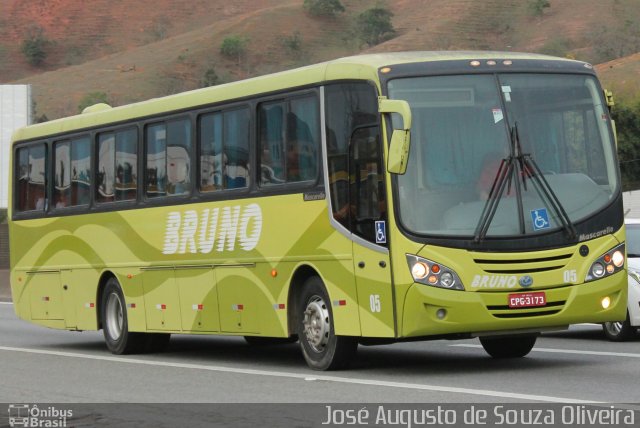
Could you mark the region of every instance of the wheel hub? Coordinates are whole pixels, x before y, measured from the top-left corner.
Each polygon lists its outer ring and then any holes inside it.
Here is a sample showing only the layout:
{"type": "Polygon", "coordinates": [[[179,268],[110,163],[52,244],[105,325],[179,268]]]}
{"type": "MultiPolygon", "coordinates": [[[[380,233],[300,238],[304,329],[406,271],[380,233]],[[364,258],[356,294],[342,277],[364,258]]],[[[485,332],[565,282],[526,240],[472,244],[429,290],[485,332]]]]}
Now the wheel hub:
{"type": "Polygon", "coordinates": [[[111,293],[108,298],[106,308],[106,325],[107,331],[111,339],[115,341],[119,339],[122,333],[124,322],[123,307],[120,299],[118,295],[114,293],[111,293]]]}
{"type": "Polygon", "coordinates": [[[303,323],[306,340],[312,349],[317,352],[323,352],[329,340],[330,326],[330,317],[329,312],[325,303],[320,297],[314,296],[308,303],[304,313],[304,318],[303,323]]]}

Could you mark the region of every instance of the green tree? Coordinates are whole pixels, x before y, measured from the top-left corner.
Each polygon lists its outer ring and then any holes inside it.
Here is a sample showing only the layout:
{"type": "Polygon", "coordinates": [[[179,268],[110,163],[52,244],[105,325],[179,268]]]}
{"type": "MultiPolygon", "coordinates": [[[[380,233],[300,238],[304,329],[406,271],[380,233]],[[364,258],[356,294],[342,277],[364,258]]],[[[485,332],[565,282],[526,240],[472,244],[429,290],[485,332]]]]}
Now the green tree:
{"type": "Polygon", "coordinates": [[[311,15],[316,16],[335,17],[336,13],[340,13],[345,11],[344,7],[339,0],[304,0],[303,8],[311,15]]]}
{"type": "Polygon", "coordinates": [[[51,43],[45,36],[43,28],[35,26],[29,29],[25,38],[22,43],[21,48],[22,52],[31,66],[39,66],[43,64],[47,56],[47,49],[51,43]]]}
{"type": "Polygon", "coordinates": [[[106,93],[102,92],[91,92],[84,95],[80,102],[78,106],[78,111],[81,112],[86,108],[95,104],[102,103],[108,103],[108,97],[106,93]]]}
{"type": "Polygon", "coordinates": [[[206,70],[200,83],[201,88],[202,87],[207,87],[214,86],[220,83],[220,80],[218,75],[216,72],[214,66],[210,67],[206,70]]]}
{"type": "Polygon", "coordinates": [[[367,10],[361,13],[356,19],[356,32],[359,38],[369,46],[373,46],[391,38],[395,35],[395,30],[392,25],[391,20],[393,13],[384,7],[379,6],[367,10]]]}
{"type": "Polygon", "coordinates": [[[246,37],[239,36],[235,35],[236,36],[229,36],[224,39],[221,45],[220,52],[225,56],[229,58],[235,59],[237,63],[240,63],[240,60],[246,51],[246,47],[248,40],[246,37]]]}
{"type": "Polygon", "coordinates": [[[628,104],[616,104],[612,113],[612,117],[616,123],[618,142],[618,153],[621,170],[623,190],[627,191],[640,189],[640,100],[636,100],[635,103],[628,104]]]}

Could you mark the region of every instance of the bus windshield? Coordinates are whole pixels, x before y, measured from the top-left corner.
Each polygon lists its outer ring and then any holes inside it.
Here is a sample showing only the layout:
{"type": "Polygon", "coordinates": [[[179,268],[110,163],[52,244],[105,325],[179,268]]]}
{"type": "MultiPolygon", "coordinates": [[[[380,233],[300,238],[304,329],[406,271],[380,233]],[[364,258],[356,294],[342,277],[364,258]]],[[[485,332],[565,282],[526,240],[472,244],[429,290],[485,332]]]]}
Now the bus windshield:
{"type": "Polygon", "coordinates": [[[478,237],[478,230],[484,224],[483,238],[530,235],[563,229],[572,230],[573,224],[587,218],[607,206],[618,188],[614,147],[609,130],[609,114],[594,76],[571,74],[480,74],[401,78],[389,81],[389,98],[409,101],[413,118],[411,147],[406,174],[398,176],[399,213],[401,224],[413,234],[466,238],[478,237]]]}

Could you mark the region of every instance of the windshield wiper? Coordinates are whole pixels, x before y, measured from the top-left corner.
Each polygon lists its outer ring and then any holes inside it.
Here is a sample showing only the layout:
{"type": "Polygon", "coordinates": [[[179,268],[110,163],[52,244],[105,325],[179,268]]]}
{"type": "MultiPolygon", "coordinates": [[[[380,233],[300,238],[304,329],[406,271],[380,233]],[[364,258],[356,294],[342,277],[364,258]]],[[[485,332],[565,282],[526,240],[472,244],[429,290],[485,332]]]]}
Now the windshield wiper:
{"type": "Polygon", "coordinates": [[[559,220],[571,239],[575,239],[577,235],[575,228],[555,193],[544,177],[542,172],[531,155],[522,152],[517,123],[516,121],[510,131],[511,143],[509,156],[502,160],[490,192],[474,234],[474,241],[478,243],[485,238],[489,227],[495,215],[499,203],[506,187],[510,193],[512,183],[514,184],[517,203],[520,234],[525,234],[524,209],[522,199],[522,188],[527,191],[527,179],[532,180],[535,188],[541,199],[548,201],[559,220]],[[513,179],[515,172],[521,178],[522,183],[517,179],[513,179]]]}

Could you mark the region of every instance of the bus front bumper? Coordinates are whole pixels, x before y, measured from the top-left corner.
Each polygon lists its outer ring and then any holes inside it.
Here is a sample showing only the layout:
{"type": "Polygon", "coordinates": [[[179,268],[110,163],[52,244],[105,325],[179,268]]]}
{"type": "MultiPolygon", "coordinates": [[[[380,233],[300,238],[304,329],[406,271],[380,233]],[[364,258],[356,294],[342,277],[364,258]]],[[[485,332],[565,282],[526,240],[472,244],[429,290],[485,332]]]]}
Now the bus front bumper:
{"type": "Polygon", "coordinates": [[[558,326],[581,323],[599,323],[625,319],[627,303],[627,276],[624,270],[609,277],[591,282],[541,290],[514,288],[503,291],[461,291],[441,289],[414,283],[406,294],[400,334],[401,338],[462,333],[479,334],[483,332],[497,332],[511,330],[524,330],[541,331],[558,326]],[[509,295],[522,292],[545,292],[546,306],[520,308],[509,308],[509,295]],[[604,309],[602,300],[608,297],[610,304],[604,309]]]}

